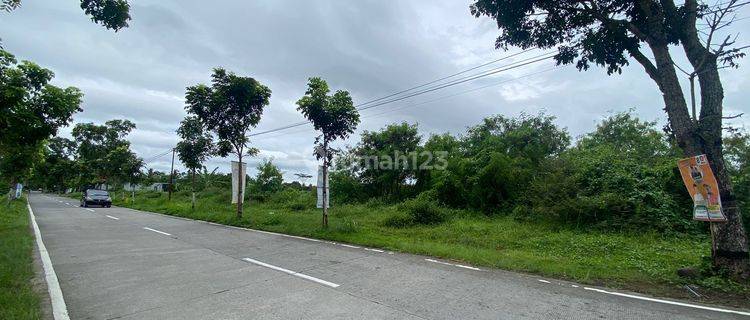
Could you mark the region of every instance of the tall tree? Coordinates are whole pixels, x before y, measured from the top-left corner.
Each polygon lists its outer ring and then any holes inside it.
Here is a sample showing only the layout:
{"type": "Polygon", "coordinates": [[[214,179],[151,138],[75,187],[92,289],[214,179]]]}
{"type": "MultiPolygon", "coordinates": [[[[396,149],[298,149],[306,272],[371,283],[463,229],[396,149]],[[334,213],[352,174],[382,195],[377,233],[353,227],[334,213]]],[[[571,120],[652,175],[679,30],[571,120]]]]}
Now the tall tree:
{"type": "Polygon", "coordinates": [[[72,119],[74,113],[81,110],[80,106],[82,97],[82,93],[75,87],[61,88],[48,84],[54,76],[53,72],[28,61],[18,63],[13,55],[0,49],[0,160],[3,164],[0,176],[10,183],[14,183],[20,178],[27,175],[35,160],[41,159],[40,152],[43,148],[42,142],[51,136],[55,135],[60,127],[68,124],[72,119]]]}
{"type": "Polygon", "coordinates": [[[85,170],[81,172],[81,184],[95,184],[104,183],[108,186],[114,182],[124,182],[130,180],[130,175],[124,173],[123,166],[129,161],[135,161],[136,156],[130,149],[130,143],[125,137],[136,128],[135,124],[128,120],[108,120],[103,126],[92,123],[79,123],[74,126],[72,134],[78,146],[76,159],[85,170]]]}
{"type": "Polygon", "coordinates": [[[389,197],[395,200],[400,200],[404,195],[402,191],[404,185],[407,181],[415,179],[421,162],[416,158],[416,154],[420,147],[421,138],[416,124],[412,125],[404,122],[400,124],[391,124],[379,131],[366,131],[362,133],[360,142],[353,151],[360,161],[359,167],[361,168],[358,174],[360,178],[365,184],[374,189],[374,193],[384,197],[389,197]]]}
{"type": "Polygon", "coordinates": [[[322,78],[314,77],[309,79],[308,88],[303,97],[297,101],[298,110],[311,122],[316,130],[322,133],[315,138],[315,143],[321,152],[316,152],[316,157],[323,160],[323,192],[322,196],[323,212],[322,226],[328,227],[328,208],[327,197],[328,169],[333,158],[333,151],[330,144],[337,139],[347,138],[356,128],[360,121],[359,114],[354,105],[349,92],[342,90],[336,91],[333,95],[329,95],[330,91],[328,84],[322,78]]]}
{"type": "Polygon", "coordinates": [[[60,137],[53,137],[47,141],[45,155],[44,164],[35,170],[35,174],[46,189],[54,190],[63,193],[72,181],[75,175],[76,169],[76,164],[73,158],[76,151],[76,147],[75,142],[69,139],[60,137]]]}
{"type": "Polygon", "coordinates": [[[579,70],[587,70],[592,63],[606,67],[609,74],[619,73],[631,58],[640,64],[662,93],[671,133],[686,157],[706,154],[718,181],[724,212],[729,222],[712,224],[715,239],[713,259],[714,266],[727,269],[742,277],[750,277],[750,258],[746,233],[743,227],[740,210],[722,152],[723,86],[718,70],[723,66],[736,66],[735,60],[743,56],[739,48],[733,48],[733,39],[730,35],[717,40],[719,30],[732,24],[732,11],[747,3],[730,0],[711,6],[692,0],[677,3],[673,0],[652,0],[634,1],[612,0],[565,0],[557,1],[535,0],[524,1],[506,0],[476,0],[469,8],[475,17],[486,15],[495,20],[501,32],[496,42],[497,49],[511,46],[548,48],[559,47],[559,53],[554,57],[559,64],[575,64],[579,70]],[[692,83],[697,77],[700,93],[700,114],[691,116],[687,97],[678,80],[678,70],[682,70],[692,83]],[[692,70],[687,71],[676,64],[671,47],[677,47],[685,54],[692,70]],[[702,19],[708,25],[705,30],[697,26],[702,19]],[[645,50],[650,51],[654,58],[649,60],[645,50]]]}
{"type": "MultiPolygon", "coordinates": [[[[250,141],[248,135],[250,130],[256,126],[260,120],[264,109],[269,104],[271,90],[253,78],[238,76],[221,68],[215,68],[213,74],[211,87],[201,84],[187,88],[186,99],[186,111],[198,117],[205,128],[214,133],[218,141],[217,155],[226,156],[231,153],[237,156],[238,162],[241,168],[244,154],[250,156],[258,152],[249,146],[250,141]]],[[[242,218],[243,206],[243,184],[239,183],[237,198],[237,219],[242,218]]],[[[243,181],[243,177],[239,177],[239,182],[243,181]]]]}
{"type": "Polygon", "coordinates": [[[191,176],[192,186],[192,197],[191,206],[194,210],[196,199],[196,171],[203,168],[203,164],[212,154],[214,150],[212,138],[210,134],[205,131],[199,119],[195,116],[188,116],[182,122],[177,132],[181,139],[177,144],[176,149],[179,159],[188,170],[191,176]]]}
{"type": "MultiPolygon", "coordinates": [[[[130,5],[127,0],[81,0],[81,8],[86,14],[90,16],[93,22],[100,24],[106,28],[118,31],[123,28],[128,27],[128,22],[131,18],[129,14],[130,5]]],[[[0,10],[9,12],[21,6],[21,0],[3,0],[0,3],[0,10]]]]}

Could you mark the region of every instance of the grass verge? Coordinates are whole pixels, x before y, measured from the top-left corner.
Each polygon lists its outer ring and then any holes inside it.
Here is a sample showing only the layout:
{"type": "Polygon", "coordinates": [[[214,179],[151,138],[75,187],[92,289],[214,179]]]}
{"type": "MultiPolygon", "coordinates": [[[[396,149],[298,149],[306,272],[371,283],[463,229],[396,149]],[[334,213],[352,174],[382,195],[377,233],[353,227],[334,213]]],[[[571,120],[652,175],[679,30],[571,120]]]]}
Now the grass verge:
{"type": "Polygon", "coordinates": [[[370,204],[337,206],[331,209],[330,228],[321,228],[321,211],[312,207],[313,201],[302,201],[298,199],[245,204],[245,217],[237,219],[227,194],[206,193],[200,196],[196,210],[191,210],[189,193],[175,193],[171,202],[167,201],[165,193],[145,192],[137,195],[134,202],[115,193],[115,204],[136,209],[243,227],[382,248],[389,250],[440,257],[482,266],[522,272],[590,284],[635,291],[660,296],[697,300],[683,286],[692,284],[703,296],[700,301],[742,307],[750,307],[750,284],[737,282],[718,276],[703,276],[697,279],[685,279],[678,276],[675,270],[685,267],[706,268],[710,251],[710,241],[706,237],[649,233],[609,233],[575,230],[548,224],[517,221],[509,217],[488,217],[476,212],[450,210],[449,217],[442,222],[426,225],[403,223],[396,223],[403,214],[403,206],[391,206],[376,202],[370,204]]]}
{"type": "Polygon", "coordinates": [[[29,226],[30,222],[25,199],[17,199],[7,205],[4,199],[0,205],[0,319],[41,319],[40,297],[33,287],[32,280],[34,276],[33,265],[33,255],[34,237],[29,226]]]}

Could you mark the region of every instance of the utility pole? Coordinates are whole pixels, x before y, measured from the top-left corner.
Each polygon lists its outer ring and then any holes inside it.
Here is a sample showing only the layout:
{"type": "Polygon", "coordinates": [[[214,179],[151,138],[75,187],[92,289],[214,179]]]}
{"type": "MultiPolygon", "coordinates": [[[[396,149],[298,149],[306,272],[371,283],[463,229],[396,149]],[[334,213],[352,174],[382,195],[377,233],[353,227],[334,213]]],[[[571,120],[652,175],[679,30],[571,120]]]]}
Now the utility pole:
{"type": "Polygon", "coordinates": [[[170,178],[168,190],[168,201],[171,201],[172,192],[174,183],[174,168],[175,152],[176,148],[173,148],[172,151],[171,169],[170,172],[170,178]]]}

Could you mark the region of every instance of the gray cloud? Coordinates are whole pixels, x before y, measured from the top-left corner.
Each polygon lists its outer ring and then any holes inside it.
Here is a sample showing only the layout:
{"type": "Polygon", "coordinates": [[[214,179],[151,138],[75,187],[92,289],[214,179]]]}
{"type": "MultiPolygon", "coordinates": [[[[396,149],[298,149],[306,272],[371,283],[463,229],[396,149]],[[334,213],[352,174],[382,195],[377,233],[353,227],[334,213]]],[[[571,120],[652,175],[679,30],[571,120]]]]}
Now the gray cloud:
{"type": "MultiPolygon", "coordinates": [[[[273,90],[272,101],[257,130],[264,130],[303,120],[293,104],[304,92],[308,76],[323,76],[334,89],[348,89],[359,103],[507,55],[493,48],[497,30],[492,20],[473,18],[468,11],[469,2],[399,1],[224,1],[207,5],[205,1],[141,0],[133,2],[131,27],[114,33],[92,23],[81,13],[76,1],[37,0],[24,2],[23,7],[10,14],[3,13],[0,27],[5,48],[23,59],[32,60],[57,72],[56,85],[77,86],[85,92],[84,111],[75,117],[76,122],[102,122],[114,118],[127,118],[137,123],[138,129],[130,136],[134,149],[145,159],[170,148],[177,140],[174,131],[185,114],[183,99],[185,87],[210,81],[211,68],[222,66],[243,75],[255,77],[273,90]]],[[[461,94],[467,91],[549,68],[549,63],[522,68],[366,111],[359,131],[376,130],[390,123],[404,121],[419,123],[423,135],[445,132],[460,133],[485,117],[495,114],[513,115],[543,111],[558,117],[558,123],[576,136],[592,130],[597,122],[610,113],[633,108],[643,118],[665,123],[660,93],[636,63],[626,68],[621,76],[607,76],[602,68],[579,72],[569,66],[515,81],[461,94]]],[[[311,152],[315,134],[308,126],[258,137],[252,141],[263,153],[249,164],[253,166],[263,158],[273,158],[290,180],[296,172],[315,173],[316,162],[311,152]]],[[[726,86],[726,109],[729,114],[748,112],[748,68],[722,71],[726,86]]],[[[213,159],[207,166],[227,170],[229,159],[213,159]]],[[[148,164],[161,171],[168,168],[169,156],[148,164]]],[[[734,30],[748,30],[750,19],[738,22],[734,30]]],[[[749,122],[746,117],[733,122],[741,127],[749,122]]],[[[337,146],[357,143],[357,135],[337,146]]]]}

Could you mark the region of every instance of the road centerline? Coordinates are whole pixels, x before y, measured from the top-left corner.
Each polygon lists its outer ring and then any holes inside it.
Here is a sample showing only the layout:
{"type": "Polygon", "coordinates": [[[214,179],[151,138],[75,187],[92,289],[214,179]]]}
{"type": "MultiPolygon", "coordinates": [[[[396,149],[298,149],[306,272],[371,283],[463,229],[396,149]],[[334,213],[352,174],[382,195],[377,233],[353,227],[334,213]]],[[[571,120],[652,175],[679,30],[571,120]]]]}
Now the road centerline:
{"type": "Polygon", "coordinates": [[[285,273],[294,276],[301,278],[321,284],[329,287],[336,288],[341,285],[335,283],[324,280],[301,273],[283,268],[269,264],[256,260],[249,258],[243,258],[242,260],[264,267],[285,273]]]}
{"type": "Polygon", "coordinates": [[[161,231],[147,227],[143,227],[143,229],[147,230],[161,234],[169,236],[172,236],[172,234],[161,231]]]}

